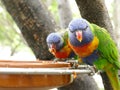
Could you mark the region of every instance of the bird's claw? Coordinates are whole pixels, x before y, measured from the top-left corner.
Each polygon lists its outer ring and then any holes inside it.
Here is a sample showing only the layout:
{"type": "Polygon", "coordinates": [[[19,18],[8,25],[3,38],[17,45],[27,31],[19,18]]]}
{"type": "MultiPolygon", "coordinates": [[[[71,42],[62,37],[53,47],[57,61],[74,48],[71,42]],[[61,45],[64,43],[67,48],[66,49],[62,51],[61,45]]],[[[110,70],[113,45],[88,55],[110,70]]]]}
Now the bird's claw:
{"type": "Polygon", "coordinates": [[[58,58],[54,58],[53,61],[54,62],[56,62],[60,60],[58,58]]]}
{"type": "Polygon", "coordinates": [[[92,71],[91,72],[89,75],[91,76],[96,75],[94,74],[98,71],[97,70],[94,66],[87,65],[87,68],[92,71]]]}
{"type": "Polygon", "coordinates": [[[75,69],[78,68],[78,60],[70,59],[72,60],[66,60],[66,62],[71,64],[71,67],[75,69]]]}
{"type": "Polygon", "coordinates": [[[60,61],[65,62],[67,60],[65,59],[54,58],[53,61],[53,62],[57,62],[60,61]]]}

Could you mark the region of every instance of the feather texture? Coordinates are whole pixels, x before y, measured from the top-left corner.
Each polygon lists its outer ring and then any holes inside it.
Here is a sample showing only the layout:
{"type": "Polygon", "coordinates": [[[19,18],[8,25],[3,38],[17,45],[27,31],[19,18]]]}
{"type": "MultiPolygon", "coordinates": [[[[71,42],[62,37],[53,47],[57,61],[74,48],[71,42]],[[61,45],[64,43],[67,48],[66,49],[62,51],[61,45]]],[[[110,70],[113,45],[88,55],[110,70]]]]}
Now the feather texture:
{"type": "Polygon", "coordinates": [[[69,58],[73,58],[77,56],[75,54],[69,45],[68,42],[68,31],[66,30],[64,31],[62,31],[54,33],[49,34],[46,40],[49,50],[56,58],[64,59],[69,58]],[[50,45],[53,44],[54,44],[55,47],[53,51],[51,50],[50,45]]]}
{"type": "Polygon", "coordinates": [[[119,55],[118,50],[114,42],[108,33],[104,28],[100,28],[100,27],[94,24],[90,24],[92,32],[93,32],[96,37],[97,35],[98,40],[99,38],[99,43],[98,50],[101,56],[102,57],[106,59],[111,63],[113,64],[118,68],[120,68],[120,65],[115,64],[118,63],[119,63],[118,60],[119,55]]]}
{"type": "Polygon", "coordinates": [[[74,52],[82,58],[83,62],[90,65],[95,65],[96,68],[100,70],[102,70],[106,72],[108,76],[112,86],[114,90],[120,90],[120,84],[118,76],[118,69],[120,69],[120,62],[118,60],[119,54],[116,46],[114,42],[107,31],[105,29],[98,26],[94,24],[90,24],[89,22],[84,19],[80,18],[82,19],[76,19],[71,21],[69,25],[69,43],[74,52]],[[79,30],[83,31],[82,32],[82,41],[77,40],[76,35],[75,33],[79,30]]]}
{"type": "Polygon", "coordinates": [[[94,38],[90,43],[80,46],[74,46],[70,44],[70,41],[69,44],[74,51],[76,53],[77,53],[77,56],[78,54],[81,58],[86,57],[93,53],[94,49],[95,51],[98,46],[99,42],[100,41],[96,38],[98,37],[94,37],[94,38]],[[74,49],[75,49],[76,50],[74,50],[74,49]]]}

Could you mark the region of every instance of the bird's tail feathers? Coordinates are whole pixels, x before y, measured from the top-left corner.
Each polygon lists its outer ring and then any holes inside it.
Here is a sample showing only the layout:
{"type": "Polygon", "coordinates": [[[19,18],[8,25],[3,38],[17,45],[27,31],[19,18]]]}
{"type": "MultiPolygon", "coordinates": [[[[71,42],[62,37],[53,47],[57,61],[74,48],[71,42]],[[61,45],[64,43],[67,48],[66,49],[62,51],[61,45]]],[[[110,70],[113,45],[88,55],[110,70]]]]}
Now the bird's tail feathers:
{"type": "Polygon", "coordinates": [[[112,70],[114,69],[112,68],[108,70],[107,69],[106,73],[108,77],[113,88],[113,90],[120,90],[120,82],[118,76],[118,70],[116,69],[112,70]]]}

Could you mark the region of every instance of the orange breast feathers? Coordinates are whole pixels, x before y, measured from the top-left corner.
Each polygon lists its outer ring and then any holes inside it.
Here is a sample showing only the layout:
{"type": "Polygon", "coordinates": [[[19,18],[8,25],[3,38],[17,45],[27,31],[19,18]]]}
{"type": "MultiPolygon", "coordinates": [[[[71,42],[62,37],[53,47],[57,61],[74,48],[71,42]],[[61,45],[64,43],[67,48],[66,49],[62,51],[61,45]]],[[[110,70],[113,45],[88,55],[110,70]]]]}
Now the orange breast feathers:
{"type": "Polygon", "coordinates": [[[60,58],[68,58],[69,56],[72,51],[72,50],[68,44],[64,46],[61,50],[54,53],[55,57],[60,58]]]}
{"type": "Polygon", "coordinates": [[[98,47],[99,41],[97,37],[93,37],[95,38],[92,40],[93,41],[85,45],[76,47],[77,46],[72,46],[69,41],[70,46],[76,54],[82,58],[88,56],[98,47]]]}

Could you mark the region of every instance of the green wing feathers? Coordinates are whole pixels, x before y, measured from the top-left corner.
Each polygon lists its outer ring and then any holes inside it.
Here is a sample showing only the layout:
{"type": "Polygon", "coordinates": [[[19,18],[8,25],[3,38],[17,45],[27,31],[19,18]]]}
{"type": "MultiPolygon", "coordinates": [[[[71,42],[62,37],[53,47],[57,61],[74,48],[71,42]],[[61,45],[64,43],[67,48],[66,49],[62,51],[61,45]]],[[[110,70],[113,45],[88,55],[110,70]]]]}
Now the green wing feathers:
{"type": "Polygon", "coordinates": [[[62,29],[56,32],[59,33],[62,37],[64,41],[64,43],[65,45],[69,43],[67,43],[68,37],[68,30],[66,29],[62,29]]]}
{"type": "Polygon", "coordinates": [[[120,62],[118,60],[119,55],[118,50],[115,43],[114,42],[107,31],[106,29],[105,31],[105,29],[98,26],[94,24],[90,24],[90,25],[92,29],[93,35],[94,33],[95,37],[96,35],[99,40],[98,52],[100,52],[100,56],[107,60],[111,63],[115,65],[116,66],[118,67],[116,68],[120,68],[120,62]]]}

